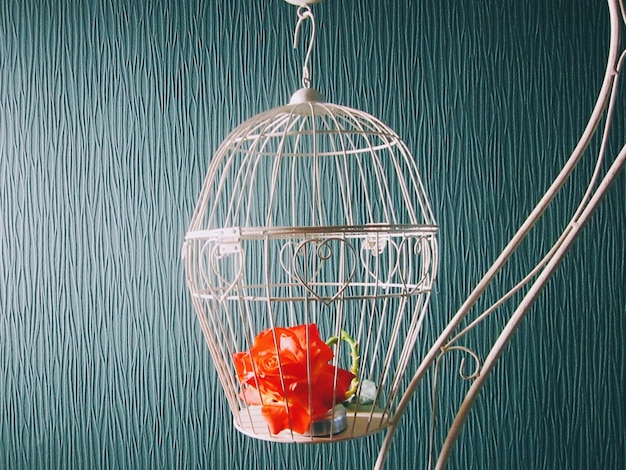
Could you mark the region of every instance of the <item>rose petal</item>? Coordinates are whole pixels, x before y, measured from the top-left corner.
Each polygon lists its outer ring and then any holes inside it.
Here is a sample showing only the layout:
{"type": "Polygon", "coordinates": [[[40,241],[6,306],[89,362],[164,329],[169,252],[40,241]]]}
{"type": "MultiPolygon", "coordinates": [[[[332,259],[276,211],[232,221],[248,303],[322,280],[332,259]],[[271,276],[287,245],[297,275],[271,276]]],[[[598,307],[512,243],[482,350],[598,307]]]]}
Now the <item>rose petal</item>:
{"type": "Polygon", "coordinates": [[[303,350],[306,350],[307,344],[307,329],[309,338],[308,344],[310,353],[311,362],[322,362],[327,363],[334,357],[332,350],[321,338],[316,324],[312,324],[295,326],[291,329],[293,333],[298,339],[300,345],[303,350]]]}
{"type": "Polygon", "coordinates": [[[327,363],[326,366],[318,375],[312,378],[310,388],[307,379],[298,382],[294,382],[288,392],[287,397],[290,403],[295,402],[310,409],[310,415],[314,418],[320,417],[324,415],[334,406],[343,402],[346,397],[346,393],[350,387],[354,375],[348,371],[337,367],[337,380],[335,385],[335,367],[327,363]],[[309,388],[312,392],[309,398],[309,388]]]}
{"type": "MultiPolygon", "coordinates": [[[[341,368],[337,368],[336,388],[337,396],[337,400],[341,402],[345,400],[347,391],[351,388],[352,381],[356,376],[349,371],[341,368]]],[[[333,375],[335,369],[333,366],[333,375]]]]}
{"type": "Polygon", "coordinates": [[[244,382],[250,379],[250,377],[254,375],[250,353],[246,352],[238,352],[233,354],[233,359],[235,367],[238,377],[241,382],[244,382]]]}
{"type": "Polygon", "coordinates": [[[268,424],[271,432],[276,434],[285,429],[291,429],[296,432],[302,434],[309,430],[311,421],[306,409],[294,403],[290,403],[288,408],[285,402],[281,403],[264,404],[262,408],[262,413],[268,424]]]}
{"type": "Polygon", "coordinates": [[[254,387],[250,385],[245,385],[242,392],[239,396],[249,405],[262,405],[262,400],[260,392],[254,387]]]}

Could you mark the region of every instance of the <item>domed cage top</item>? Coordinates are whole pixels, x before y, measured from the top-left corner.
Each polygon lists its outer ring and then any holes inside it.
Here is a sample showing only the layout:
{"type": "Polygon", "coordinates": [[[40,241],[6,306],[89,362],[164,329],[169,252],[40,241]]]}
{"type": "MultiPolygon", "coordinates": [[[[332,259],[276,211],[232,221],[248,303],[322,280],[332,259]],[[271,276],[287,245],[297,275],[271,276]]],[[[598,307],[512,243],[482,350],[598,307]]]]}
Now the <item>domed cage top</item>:
{"type": "Polygon", "coordinates": [[[239,431],[265,440],[318,441],[345,439],[369,434],[385,427],[403,390],[405,370],[423,321],[438,262],[435,222],[412,156],[397,134],[377,119],[361,111],[313,100],[294,100],[297,102],[268,111],[241,124],[228,136],[211,161],[184,247],[187,280],[201,325],[239,431]]]}

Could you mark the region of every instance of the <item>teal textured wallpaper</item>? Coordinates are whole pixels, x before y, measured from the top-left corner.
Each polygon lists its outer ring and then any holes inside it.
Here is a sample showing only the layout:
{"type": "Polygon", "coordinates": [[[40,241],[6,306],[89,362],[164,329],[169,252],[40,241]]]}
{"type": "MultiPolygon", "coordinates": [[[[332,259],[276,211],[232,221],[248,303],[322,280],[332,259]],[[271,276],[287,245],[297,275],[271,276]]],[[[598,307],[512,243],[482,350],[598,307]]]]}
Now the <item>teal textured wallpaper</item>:
{"type": "MultiPolygon", "coordinates": [[[[211,155],[228,132],[245,118],[284,103],[299,85],[301,52],[290,49],[296,9],[281,0],[103,0],[99,1],[7,0],[0,2],[0,405],[0,469],[111,468],[355,469],[372,467],[383,435],[329,446],[275,445],[241,436],[234,429],[186,289],[180,249],[211,155]]],[[[542,193],[576,143],[597,96],[605,64],[609,30],[606,6],[599,0],[478,0],[465,2],[357,0],[327,0],[314,7],[320,30],[313,60],[313,81],[329,100],[373,113],[399,132],[415,155],[441,228],[441,268],[428,323],[429,332],[439,331],[542,193]]],[[[623,174],[523,325],[476,404],[450,460],[450,469],[626,468],[626,288],[626,178],[623,174]]],[[[508,286],[533,264],[561,228],[594,166],[586,161],[500,279],[508,286]]],[[[419,390],[391,449],[387,468],[426,468],[430,391],[419,390]]],[[[441,383],[438,446],[452,413],[467,385],[452,373],[452,362],[441,383]]],[[[473,334],[468,343],[484,354],[504,321],[506,308],[473,334]]],[[[620,96],[610,149],[614,154],[626,136],[625,103],[620,96]]]]}

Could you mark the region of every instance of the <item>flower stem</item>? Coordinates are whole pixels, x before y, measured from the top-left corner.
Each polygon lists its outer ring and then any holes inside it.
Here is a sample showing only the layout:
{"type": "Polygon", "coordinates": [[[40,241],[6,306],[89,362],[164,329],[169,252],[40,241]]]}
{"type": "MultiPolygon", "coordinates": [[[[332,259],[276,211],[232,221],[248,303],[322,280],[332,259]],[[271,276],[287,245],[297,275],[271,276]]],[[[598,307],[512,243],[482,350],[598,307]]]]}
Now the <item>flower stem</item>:
{"type": "Polygon", "coordinates": [[[329,346],[334,346],[340,341],[345,341],[350,346],[350,354],[352,361],[350,368],[350,372],[356,377],[352,380],[350,389],[346,393],[346,399],[350,398],[356,393],[359,381],[357,380],[360,362],[359,345],[345,330],[341,330],[340,337],[334,336],[330,337],[325,343],[329,346]]]}

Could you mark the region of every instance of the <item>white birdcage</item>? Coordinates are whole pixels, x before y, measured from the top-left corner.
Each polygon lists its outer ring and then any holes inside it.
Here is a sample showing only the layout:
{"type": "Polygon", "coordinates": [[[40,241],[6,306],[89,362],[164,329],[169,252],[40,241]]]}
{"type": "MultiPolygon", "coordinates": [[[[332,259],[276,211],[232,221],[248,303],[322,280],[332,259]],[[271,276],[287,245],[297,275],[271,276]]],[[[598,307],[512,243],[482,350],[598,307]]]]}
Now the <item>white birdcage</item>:
{"type": "Polygon", "coordinates": [[[237,427],[241,432],[265,440],[297,442],[324,442],[368,435],[388,426],[406,381],[405,373],[421,330],[438,263],[437,227],[412,155],[397,134],[382,122],[364,112],[324,102],[318,92],[306,86],[294,94],[289,104],[257,115],[235,128],[213,156],[184,245],[187,281],[198,317],[237,427]]]}

